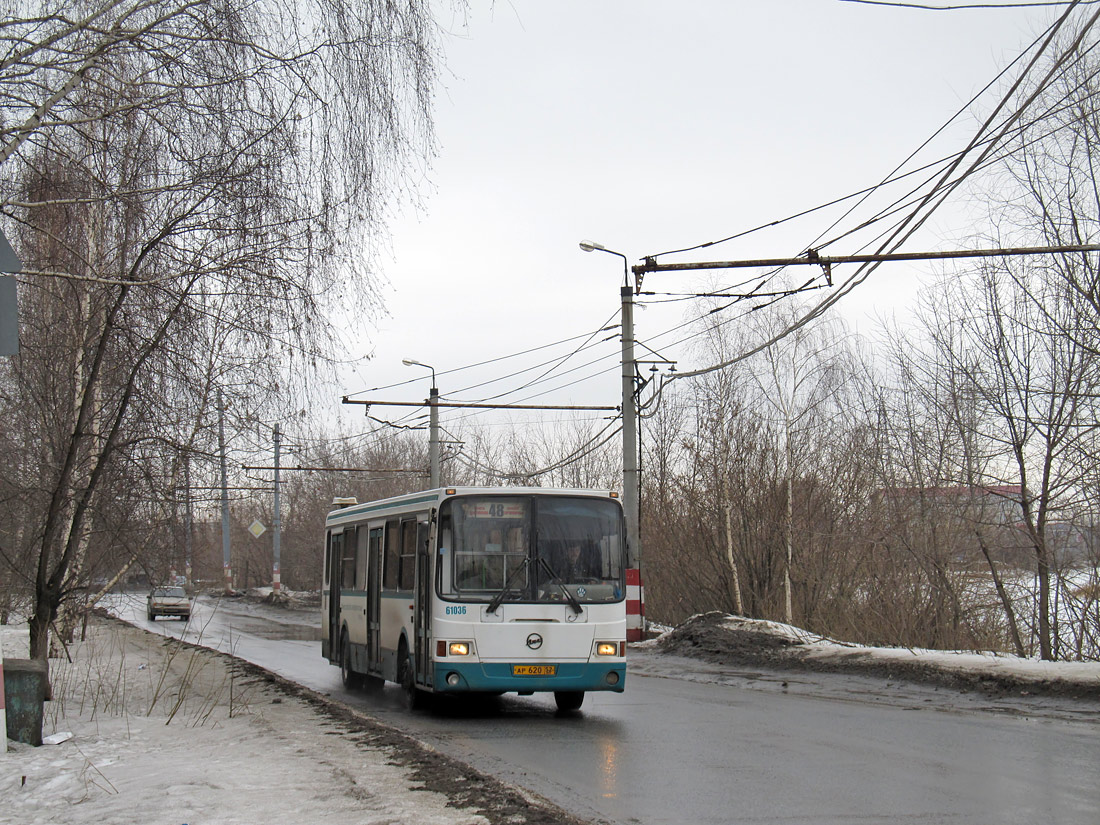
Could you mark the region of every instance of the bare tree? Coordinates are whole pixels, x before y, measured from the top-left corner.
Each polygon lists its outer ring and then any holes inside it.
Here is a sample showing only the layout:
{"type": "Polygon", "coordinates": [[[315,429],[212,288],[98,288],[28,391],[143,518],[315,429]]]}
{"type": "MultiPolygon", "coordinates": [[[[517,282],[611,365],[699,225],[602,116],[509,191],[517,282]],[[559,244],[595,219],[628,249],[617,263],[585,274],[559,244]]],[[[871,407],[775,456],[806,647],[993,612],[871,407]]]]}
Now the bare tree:
{"type": "MultiPolygon", "coordinates": [[[[969,384],[994,427],[984,432],[1000,446],[1021,488],[1021,521],[1034,557],[1037,581],[1036,632],[1043,659],[1060,656],[1059,613],[1056,603],[1057,535],[1084,516],[1086,496],[1095,463],[1094,436],[1100,345],[1097,329],[1100,304],[1097,300],[1098,272],[1094,254],[1067,254],[1039,259],[992,261],[969,276],[955,304],[970,300],[972,307],[957,326],[966,346],[950,362],[969,384]]],[[[999,165],[987,177],[982,195],[992,202],[996,242],[1009,238],[1014,245],[1088,243],[1100,230],[1100,193],[1095,174],[1100,155],[1100,112],[1095,51],[1097,36],[1090,32],[1069,52],[1049,81],[1036,90],[1020,90],[1020,100],[1031,100],[1031,109],[999,165]]]]}
{"type": "Polygon", "coordinates": [[[334,299],[371,307],[370,232],[383,220],[388,200],[402,189],[404,163],[431,150],[429,107],[435,55],[434,32],[426,5],[346,2],[170,4],[118,0],[113,2],[10,4],[0,29],[9,51],[0,69],[7,118],[0,126],[0,161],[3,165],[2,211],[17,234],[26,265],[23,290],[40,290],[41,345],[27,346],[5,378],[15,398],[29,398],[57,439],[52,457],[42,456],[35,500],[21,534],[35,546],[32,655],[45,657],[47,630],[77,586],[93,515],[111,478],[146,480],[139,486],[164,502],[178,484],[179,455],[210,450],[213,389],[226,391],[242,429],[265,406],[302,403],[287,386],[309,386],[308,376],[333,350],[337,335],[325,320],[325,306],[334,299]],[[71,401],[51,411],[49,399],[60,391],[56,376],[72,364],[71,401]],[[69,302],[72,322],[54,332],[62,299],[69,302]],[[70,294],[42,287],[54,278],[71,283],[70,294]]]}
{"type": "MultiPolygon", "coordinates": [[[[839,394],[854,371],[849,361],[846,343],[837,323],[819,319],[815,323],[798,326],[789,334],[769,346],[755,359],[751,375],[758,392],[756,403],[758,408],[776,415],[783,459],[786,492],[785,535],[785,554],[783,567],[784,621],[792,623],[791,569],[794,549],[794,485],[799,466],[808,453],[820,452],[827,439],[820,437],[832,429],[830,419],[839,414],[836,403],[839,394]]],[[[795,321],[805,313],[805,309],[789,303],[751,314],[749,319],[753,333],[759,340],[772,339],[780,330],[795,326],[795,321]]]]}

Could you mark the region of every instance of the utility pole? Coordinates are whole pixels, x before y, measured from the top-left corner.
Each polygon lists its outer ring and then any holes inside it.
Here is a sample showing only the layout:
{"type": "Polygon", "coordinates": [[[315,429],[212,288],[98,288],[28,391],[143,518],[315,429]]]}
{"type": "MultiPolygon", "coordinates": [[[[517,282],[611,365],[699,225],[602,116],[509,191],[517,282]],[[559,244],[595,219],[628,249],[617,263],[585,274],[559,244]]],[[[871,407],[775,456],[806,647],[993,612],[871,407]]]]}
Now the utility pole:
{"type": "Polygon", "coordinates": [[[623,489],[623,501],[627,542],[626,576],[627,596],[627,641],[639,641],[644,638],[645,625],[644,612],[644,591],[641,574],[642,550],[640,527],[640,491],[638,421],[635,391],[635,375],[637,368],[634,352],[633,300],[635,289],[630,283],[630,269],[627,257],[596,242],[585,239],[578,244],[583,252],[600,251],[622,258],[624,266],[624,282],[620,290],[621,300],[622,347],[621,362],[623,489]]]}
{"type": "Polygon", "coordinates": [[[628,550],[627,567],[635,569],[641,569],[640,506],[638,462],[637,409],[634,394],[634,378],[635,372],[633,318],[633,288],[625,284],[621,289],[622,346],[621,365],[623,481],[623,499],[628,539],[628,550]]]}
{"type": "Polygon", "coordinates": [[[272,582],[273,592],[278,593],[281,588],[280,559],[281,551],[281,521],[280,498],[280,456],[281,434],[280,426],[277,422],[274,426],[274,498],[273,541],[273,573],[272,582]]]}
{"type": "Polygon", "coordinates": [[[227,465],[224,428],[224,407],[222,401],[222,395],[220,387],[217,392],[217,402],[219,417],[219,441],[221,488],[222,543],[223,549],[223,581],[224,591],[227,595],[233,592],[233,583],[231,565],[231,553],[230,520],[227,475],[227,465]]]}
{"type": "Polygon", "coordinates": [[[429,440],[430,468],[430,487],[434,489],[441,486],[440,469],[439,409],[438,404],[439,396],[438,389],[435,385],[434,374],[433,370],[433,384],[430,389],[429,404],[430,421],[429,440]]]}
{"type": "MultiPolygon", "coordinates": [[[[413,359],[403,359],[402,363],[406,366],[418,366],[431,370],[432,380],[428,402],[430,418],[429,428],[429,442],[430,488],[434,489],[440,487],[440,454],[439,421],[438,411],[439,407],[439,395],[436,380],[436,372],[434,366],[423,363],[413,359]]],[[[345,398],[343,403],[351,403],[345,398]]]]}

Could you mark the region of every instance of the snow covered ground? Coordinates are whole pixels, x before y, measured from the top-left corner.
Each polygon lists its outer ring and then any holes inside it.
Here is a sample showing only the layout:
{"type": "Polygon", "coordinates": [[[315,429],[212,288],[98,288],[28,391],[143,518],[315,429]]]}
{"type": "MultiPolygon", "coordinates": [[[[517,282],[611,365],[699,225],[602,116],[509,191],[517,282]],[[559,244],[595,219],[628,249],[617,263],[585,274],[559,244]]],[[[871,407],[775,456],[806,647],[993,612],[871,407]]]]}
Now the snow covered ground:
{"type": "MultiPolygon", "coordinates": [[[[73,662],[51,661],[55,700],[47,703],[44,733],[67,732],[74,736],[62,744],[37,748],[10,742],[8,754],[0,754],[0,823],[107,823],[224,824],[274,822],[462,824],[573,822],[565,813],[482,775],[476,775],[476,795],[468,789],[476,772],[422,748],[404,735],[339,705],[283,684],[253,666],[107,619],[90,622],[88,640],[70,647],[73,662]]],[[[866,692],[876,700],[896,700],[899,680],[935,685],[936,701],[971,707],[1006,709],[1009,700],[1052,712],[1092,715],[1100,704],[1100,663],[1048,663],[1001,655],[861,647],[818,637],[788,625],[712,613],[698,615],[653,640],[631,646],[631,670],[643,675],[738,684],[749,688],[836,693],[866,692]],[[844,678],[812,675],[818,671],[846,674],[844,678]]],[[[226,609],[290,626],[316,624],[316,608],[307,602],[266,603],[262,593],[232,602],[226,609]]],[[[6,657],[27,656],[26,626],[0,628],[0,644],[6,657]]],[[[900,687],[905,701],[934,689],[900,687]]]]}
{"type": "Polygon", "coordinates": [[[1047,662],[1004,654],[859,646],[828,639],[789,625],[713,612],[693,616],[675,628],[664,628],[660,636],[632,647],[691,658],[722,665],[735,664],[801,670],[824,671],[906,679],[967,690],[975,689],[990,693],[1008,693],[1100,700],[1100,662],[1047,662]]]}
{"type": "MultiPolygon", "coordinates": [[[[180,644],[114,621],[91,622],[87,641],[70,647],[73,662],[51,661],[54,700],[45,704],[44,734],[71,732],[69,741],[37,748],[9,741],[9,752],[0,754],[0,823],[27,825],[126,825],[138,823],[157,825],[274,823],[484,825],[496,821],[476,812],[483,800],[456,808],[454,796],[422,789],[422,777],[400,734],[329,713],[222,655],[180,644]]],[[[27,657],[26,627],[0,627],[0,643],[7,658],[27,657]]],[[[514,806],[531,808],[531,817],[512,816],[516,823],[559,821],[555,811],[513,797],[514,806]]],[[[498,795],[516,797],[514,790],[505,788],[498,795]]]]}

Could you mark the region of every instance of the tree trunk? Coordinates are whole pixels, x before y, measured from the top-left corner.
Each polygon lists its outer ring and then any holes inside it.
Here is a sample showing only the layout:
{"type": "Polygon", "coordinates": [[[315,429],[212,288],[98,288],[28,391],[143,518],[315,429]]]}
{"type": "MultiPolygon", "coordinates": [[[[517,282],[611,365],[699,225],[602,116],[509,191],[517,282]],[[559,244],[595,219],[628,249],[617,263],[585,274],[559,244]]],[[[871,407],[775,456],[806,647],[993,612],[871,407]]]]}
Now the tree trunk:
{"type": "Polygon", "coordinates": [[[793,530],[792,473],[789,466],[786,482],[786,540],[783,587],[784,593],[784,620],[788,625],[793,624],[793,617],[791,587],[791,571],[793,556],[792,536],[793,530]]]}
{"type": "Polygon", "coordinates": [[[735,615],[744,616],[744,610],[740,588],[738,567],[734,555],[734,545],[732,533],[732,503],[727,499],[724,503],[726,554],[731,573],[731,588],[735,615]]]}
{"type": "Polygon", "coordinates": [[[1040,658],[1045,661],[1053,661],[1053,656],[1050,609],[1050,566],[1045,547],[1041,542],[1037,542],[1034,547],[1037,558],[1037,569],[1039,588],[1038,624],[1039,628],[1040,658]]]}
{"type": "Polygon", "coordinates": [[[50,594],[40,590],[37,595],[36,602],[36,608],[29,620],[29,644],[31,657],[48,663],[49,639],[49,627],[56,615],[56,606],[50,594]]]}
{"type": "Polygon", "coordinates": [[[732,515],[733,505],[730,492],[731,485],[728,472],[724,468],[719,474],[719,486],[724,519],[724,532],[726,556],[731,574],[731,591],[734,613],[740,616],[745,615],[740,587],[738,566],[735,560],[732,521],[732,515]]]}
{"type": "Polygon", "coordinates": [[[1008,622],[1010,634],[1017,655],[1022,658],[1026,656],[1015,613],[1011,600],[1004,586],[998,571],[980,531],[975,531],[981,550],[989,566],[994,583],[1008,622]]]}

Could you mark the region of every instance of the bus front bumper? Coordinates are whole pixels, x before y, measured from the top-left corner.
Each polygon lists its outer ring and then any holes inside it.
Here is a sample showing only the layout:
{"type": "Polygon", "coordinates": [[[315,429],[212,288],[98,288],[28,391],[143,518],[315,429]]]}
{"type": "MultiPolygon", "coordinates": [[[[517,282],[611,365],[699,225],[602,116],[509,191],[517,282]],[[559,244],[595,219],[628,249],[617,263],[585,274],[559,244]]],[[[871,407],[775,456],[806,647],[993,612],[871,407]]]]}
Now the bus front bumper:
{"type": "Polygon", "coordinates": [[[472,692],[487,692],[610,691],[623,692],[625,684],[626,666],[624,662],[608,663],[583,662],[554,663],[555,673],[551,676],[514,675],[513,663],[436,661],[434,665],[434,691],[447,693],[472,692]]]}

